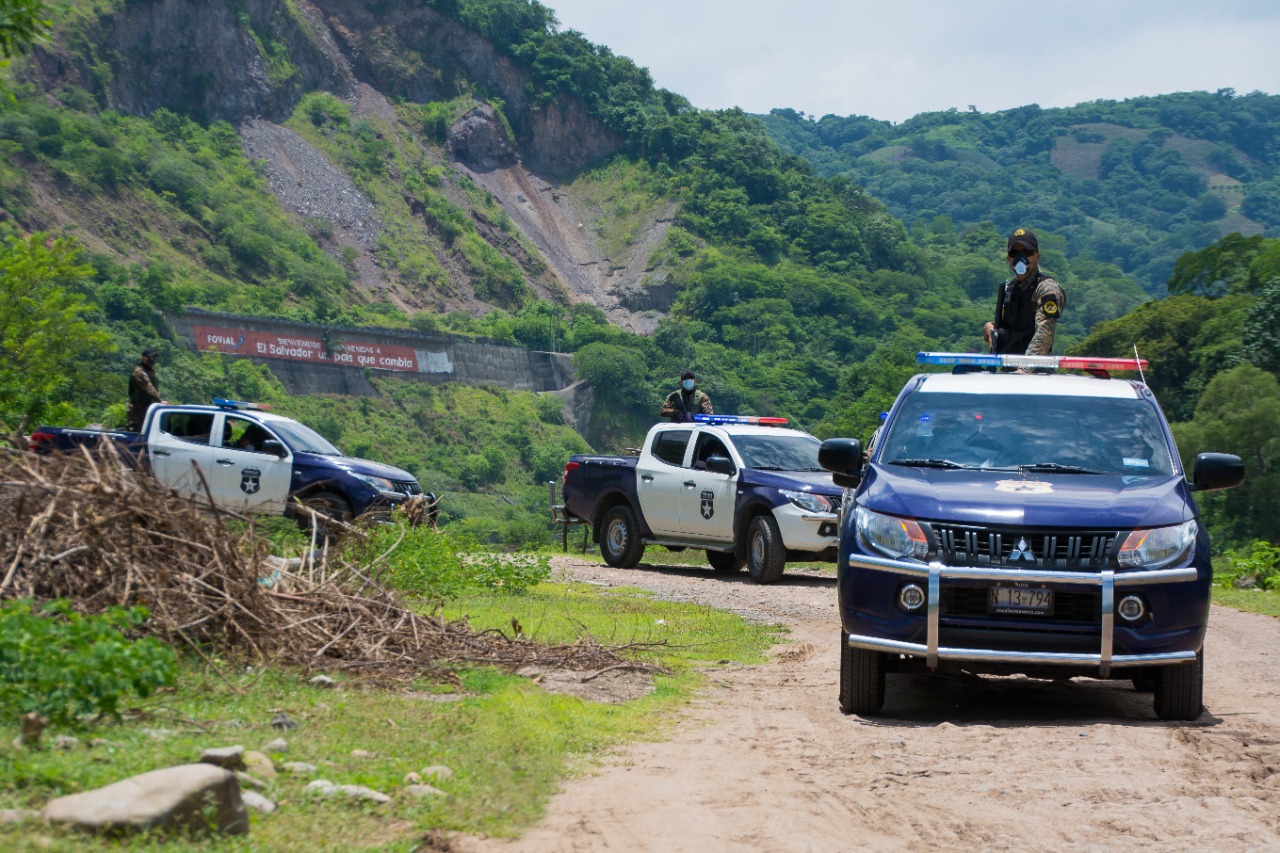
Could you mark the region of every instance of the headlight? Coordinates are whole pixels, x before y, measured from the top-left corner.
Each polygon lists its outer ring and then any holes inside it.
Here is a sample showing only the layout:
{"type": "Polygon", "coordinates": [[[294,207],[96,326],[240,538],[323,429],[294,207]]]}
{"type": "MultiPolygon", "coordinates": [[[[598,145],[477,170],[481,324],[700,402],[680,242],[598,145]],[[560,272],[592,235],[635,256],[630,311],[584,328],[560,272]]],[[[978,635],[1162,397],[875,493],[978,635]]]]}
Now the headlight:
{"type": "Polygon", "coordinates": [[[1147,529],[1136,529],[1130,532],[1118,551],[1118,564],[1124,568],[1138,567],[1157,569],[1171,564],[1183,557],[1193,545],[1198,532],[1197,522],[1193,520],[1175,526],[1147,529]]]}
{"type": "Polygon", "coordinates": [[[781,489],[778,491],[794,505],[811,512],[831,513],[835,511],[830,499],[822,495],[785,489],[781,489]]]}
{"type": "Polygon", "coordinates": [[[883,515],[858,506],[855,517],[858,532],[861,539],[876,549],[893,558],[924,558],[928,552],[928,539],[920,525],[914,519],[883,515]]]}
{"type": "Polygon", "coordinates": [[[395,493],[395,489],[393,483],[388,479],[371,475],[356,473],[352,472],[352,476],[381,492],[391,493],[395,493]]]}

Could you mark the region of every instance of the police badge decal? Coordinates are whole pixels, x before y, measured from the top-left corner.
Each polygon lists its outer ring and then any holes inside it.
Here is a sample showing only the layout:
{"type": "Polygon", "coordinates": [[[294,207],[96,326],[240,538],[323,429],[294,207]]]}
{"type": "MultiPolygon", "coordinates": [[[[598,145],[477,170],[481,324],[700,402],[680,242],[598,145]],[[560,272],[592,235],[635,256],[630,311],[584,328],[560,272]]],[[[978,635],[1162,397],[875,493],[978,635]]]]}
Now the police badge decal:
{"type": "Polygon", "coordinates": [[[704,490],[701,494],[701,514],[703,518],[708,520],[712,518],[714,514],[714,492],[710,490],[704,490]]]}
{"type": "Polygon", "coordinates": [[[246,468],[241,471],[242,477],[240,487],[243,492],[250,495],[257,493],[260,488],[260,479],[261,473],[259,469],[255,468],[246,468]]]}

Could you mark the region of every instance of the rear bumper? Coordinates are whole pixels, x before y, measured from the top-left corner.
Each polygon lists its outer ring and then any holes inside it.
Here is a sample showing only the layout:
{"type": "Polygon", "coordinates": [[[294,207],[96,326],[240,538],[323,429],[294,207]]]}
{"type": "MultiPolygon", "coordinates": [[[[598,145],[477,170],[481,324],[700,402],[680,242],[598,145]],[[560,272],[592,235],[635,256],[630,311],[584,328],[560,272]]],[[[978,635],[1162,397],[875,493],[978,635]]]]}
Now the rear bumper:
{"type": "Polygon", "coordinates": [[[888,573],[923,581],[926,589],[926,630],[924,643],[853,633],[846,633],[846,643],[853,648],[910,655],[924,659],[930,669],[936,669],[941,661],[974,662],[1036,666],[1058,666],[1095,669],[1100,677],[1109,677],[1114,669],[1160,665],[1195,661],[1196,651],[1178,650],[1133,654],[1115,654],[1116,618],[1116,591],[1152,585],[1192,583],[1200,579],[1196,567],[1155,570],[1084,572],[1029,570],[913,563],[854,553],[847,558],[850,569],[888,573]],[[955,580],[1078,585],[1100,587],[1101,605],[1097,652],[1072,652],[941,646],[941,593],[944,582],[955,580]]]}

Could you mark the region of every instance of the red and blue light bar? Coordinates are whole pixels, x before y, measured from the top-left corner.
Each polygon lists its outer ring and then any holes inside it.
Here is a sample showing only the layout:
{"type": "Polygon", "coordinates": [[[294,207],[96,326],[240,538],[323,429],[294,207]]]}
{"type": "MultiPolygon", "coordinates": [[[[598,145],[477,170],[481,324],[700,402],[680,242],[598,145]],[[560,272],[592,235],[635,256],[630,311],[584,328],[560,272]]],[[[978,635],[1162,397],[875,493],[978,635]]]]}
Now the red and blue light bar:
{"type": "Polygon", "coordinates": [[[1145,370],[1149,363],[1144,359],[1056,356],[1006,355],[962,353],[918,352],[917,363],[925,364],[1020,369],[1034,369],[1133,372],[1145,370]]]}
{"type": "Polygon", "coordinates": [[[788,423],[788,418],[774,417],[696,414],[693,418],[695,422],[713,425],[749,425],[772,426],[784,425],[788,423]]]}

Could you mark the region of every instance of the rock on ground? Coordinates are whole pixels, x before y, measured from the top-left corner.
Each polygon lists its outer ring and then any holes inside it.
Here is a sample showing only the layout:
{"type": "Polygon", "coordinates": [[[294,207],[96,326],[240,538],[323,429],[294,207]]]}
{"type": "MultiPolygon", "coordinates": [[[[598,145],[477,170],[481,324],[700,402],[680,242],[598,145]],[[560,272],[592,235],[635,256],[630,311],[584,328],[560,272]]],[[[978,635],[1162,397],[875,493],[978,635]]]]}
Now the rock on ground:
{"type": "Polygon", "coordinates": [[[236,778],[230,771],[209,764],[197,763],[156,770],[126,779],[98,789],[55,799],[44,807],[44,817],[48,822],[100,833],[129,833],[147,830],[164,830],[214,831],[225,834],[247,834],[249,830],[248,816],[236,778]]]}

